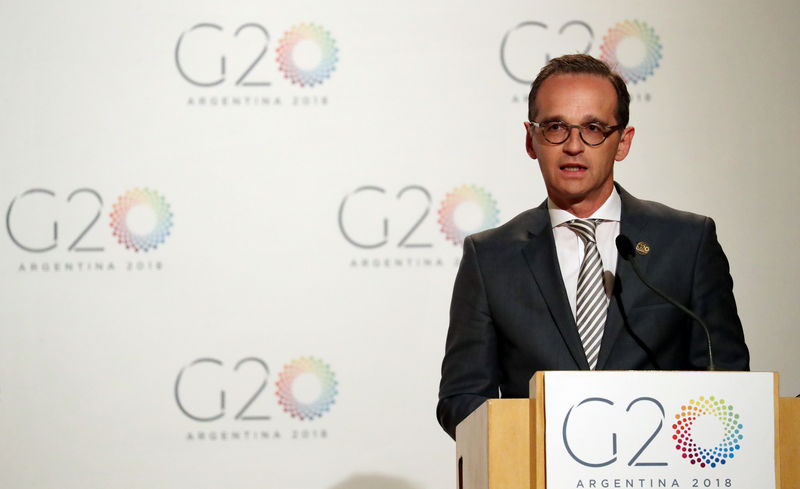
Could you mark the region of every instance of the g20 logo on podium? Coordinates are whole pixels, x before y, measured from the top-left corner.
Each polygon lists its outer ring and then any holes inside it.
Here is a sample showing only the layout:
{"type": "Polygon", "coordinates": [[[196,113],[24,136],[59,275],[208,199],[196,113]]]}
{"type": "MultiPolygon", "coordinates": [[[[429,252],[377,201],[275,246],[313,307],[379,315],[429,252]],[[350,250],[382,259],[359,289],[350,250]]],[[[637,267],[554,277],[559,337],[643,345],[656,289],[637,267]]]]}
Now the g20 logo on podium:
{"type": "MultiPolygon", "coordinates": [[[[355,247],[363,249],[375,249],[393,245],[399,248],[432,248],[434,243],[416,235],[431,216],[434,200],[430,191],[421,185],[407,185],[392,194],[386,188],[374,185],[362,185],[346,195],[339,204],[338,223],[340,231],[345,240],[355,247]]],[[[446,239],[459,247],[467,235],[493,227],[499,223],[497,203],[489,192],[477,185],[462,185],[447,192],[437,211],[439,229],[446,239]]]]}
{"type": "MultiPolygon", "coordinates": [[[[624,410],[612,400],[601,397],[591,397],[578,402],[569,409],[564,417],[561,428],[562,444],[572,460],[585,467],[598,468],[623,463],[630,467],[654,467],[671,465],[664,456],[669,453],[661,449],[667,442],[663,436],[666,414],[663,403],[652,397],[639,397],[628,402],[624,410]],[[607,441],[588,445],[583,439],[588,429],[606,433],[607,441]],[[627,440],[622,439],[617,431],[625,431],[628,424],[628,417],[638,416],[639,429],[634,432],[626,431],[627,440]],[[570,425],[576,422],[582,424],[577,433],[570,425]],[[628,451],[620,461],[620,447],[624,447],[628,451]],[[581,416],[589,416],[593,421],[579,420],[581,416]],[[615,420],[620,425],[609,425],[608,420],[615,420]],[[648,456],[650,452],[657,454],[655,459],[648,456]]],[[[743,438],[743,425],[732,404],[712,396],[701,396],[681,406],[674,416],[675,420],[671,427],[674,431],[671,438],[678,454],[690,464],[702,468],[713,468],[730,463],[741,446],[743,438]]]]}
{"type": "Polygon", "coordinates": [[[741,447],[743,425],[740,419],[740,415],[734,411],[734,407],[723,399],[717,399],[713,396],[708,397],[700,396],[697,401],[693,399],[681,407],[681,412],[675,415],[676,421],[671,427],[676,431],[672,438],[677,442],[675,447],[690,464],[697,465],[702,468],[713,468],[730,462],[741,447]],[[707,423],[714,424],[721,428],[721,437],[717,443],[705,444],[698,443],[695,439],[695,426],[701,423],[707,423]]]}
{"type": "MultiPolygon", "coordinates": [[[[564,447],[571,458],[579,464],[586,467],[595,468],[608,466],[618,462],[618,433],[614,431],[610,432],[609,443],[603,443],[593,447],[592,453],[583,453],[577,447],[581,443],[576,443],[570,435],[570,422],[574,422],[574,418],[586,413],[597,421],[611,418],[624,419],[618,412],[614,413],[608,411],[619,409],[613,400],[601,397],[591,397],[583,400],[571,407],[564,417],[561,432],[564,447]],[[605,456],[601,453],[606,450],[605,456]]],[[[668,465],[666,461],[660,460],[652,460],[644,456],[645,452],[663,428],[665,415],[664,407],[659,401],[651,397],[639,397],[630,401],[623,413],[633,413],[635,408],[642,408],[648,405],[655,406],[656,410],[650,409],[647,424],[652,426],[646,433],[636,434],[635,439],[630,443],[625,443],[625,447],[630,447],[630,453],[626,454],[625,460],[626,466],[663,466],[668,465]]],[[[607,422],[596,423],[597,427],[603,426],[603,429],[616,429],[612,426],[608,426],[607,422]]],[[[588,427],[593,426],[584,424],[581,430],[585,436],[588,427]]],[[[587,444],[583,443],[584,451],[587,444]]]]}
{"type": "Polygon", "coordinates": [[[546,476],[548,487],[669,487],[759,489],[776,487],[776,408],[777,376],[770,372],[618,371],[576,372],[555,371],[542,374],[545,417],[546,476]]]}
{"type": "Polygon", "coordinates": [[[312,23],[301,23],[284,32],[279,40],[274,61],[276,65],[267,62],[272,37],[266,27],[257,23],[245,23],[230,31],[224,26],[213,23],[198,23],[179,35],[174,51],[174,61],[180,76],[190,84],[200,87],[215,87],[227,83],[244,87],[264,87],[273,85],[268,66],[275,66],[290,83],[302,87],[312,87],[322,83],[332,75],[338,61],[338,50],[335,39],[322,26],[312,23]]]}

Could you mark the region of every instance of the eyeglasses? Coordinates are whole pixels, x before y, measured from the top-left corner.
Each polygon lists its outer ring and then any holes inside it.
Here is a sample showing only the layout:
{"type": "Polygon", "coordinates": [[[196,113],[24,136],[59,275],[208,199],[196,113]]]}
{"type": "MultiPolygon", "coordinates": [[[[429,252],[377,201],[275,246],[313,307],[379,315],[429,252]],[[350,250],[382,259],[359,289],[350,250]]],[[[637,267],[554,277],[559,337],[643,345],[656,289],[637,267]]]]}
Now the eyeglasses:
{"type": "Polygon", "coordinates": [[[546,141],[552,144],[562,144],[569,138],[573,128],[577,128],[582,141],[590,146],[597,146],[603,143],[607,138],[611,134],[622,127],[621,125],[609,126],[596,122],[587,123],[580,125],[568,124],[562,121],[553,121],[541,123],[530,121],[531,125],[542,129],[542,133],[546,141]]]}

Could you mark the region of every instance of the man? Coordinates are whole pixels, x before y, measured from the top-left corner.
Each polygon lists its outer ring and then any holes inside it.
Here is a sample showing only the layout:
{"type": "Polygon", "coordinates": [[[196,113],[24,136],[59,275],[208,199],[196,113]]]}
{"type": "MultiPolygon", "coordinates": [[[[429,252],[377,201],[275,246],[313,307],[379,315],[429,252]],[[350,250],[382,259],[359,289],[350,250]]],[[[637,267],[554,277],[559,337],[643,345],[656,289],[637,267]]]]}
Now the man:
{"type": "Polygon", "coordinates": [[[748,370],[749,357],[735,303],[727,260],[717,240],[713,220],[634,198],[613,180],[614,163],[628,156],[635,130],[627,125],[630,98],[623,80],[601,61],[586,55],[569,55],[549,61],[533,83],[529,98],[529,122],[525,123],[527,153],[538,161],[549,198],[537,208],[528,210],[502,226],[467,237],[453,293],[437,411],[440,424],[455,439],[455,426],[489,397],[528,397],[528,381],[536,370],[618,370],[641,369],[688,370],[704,369],[708,363],[705,333],[690,318],[646,288],[626,263],[619,263],[614,240],[622,233],[636,244],[640,269],[659,287],[703,318],[710,328],[716,365],[719,370],[748,370]]]}

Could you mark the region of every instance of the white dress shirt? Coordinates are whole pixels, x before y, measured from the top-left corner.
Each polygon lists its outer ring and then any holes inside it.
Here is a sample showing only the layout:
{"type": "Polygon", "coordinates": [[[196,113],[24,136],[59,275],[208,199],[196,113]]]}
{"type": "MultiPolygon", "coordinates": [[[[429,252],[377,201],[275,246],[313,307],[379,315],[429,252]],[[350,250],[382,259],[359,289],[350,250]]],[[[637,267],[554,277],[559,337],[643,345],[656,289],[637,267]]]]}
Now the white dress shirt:
{"type": "MultiPolygon", "coordinates": [[[[584,255],[584,244],[575,232],[566,227],[565,223],[578,218],[569,212],[559,208],[549,197],[547,203],[557,252],[559,265],[573,316],[576,316],[576,294],[579,271],[584,255]]],[[[621,201],[618,193],[614,187],[611,194],[604,204],[587,219],[600,219],[596,229],[596,240],[598,249],[603,265],[606,294],[610,298],[613,290],[615,273],[618,256],[615,241],[620,232],[621,201]]]]}

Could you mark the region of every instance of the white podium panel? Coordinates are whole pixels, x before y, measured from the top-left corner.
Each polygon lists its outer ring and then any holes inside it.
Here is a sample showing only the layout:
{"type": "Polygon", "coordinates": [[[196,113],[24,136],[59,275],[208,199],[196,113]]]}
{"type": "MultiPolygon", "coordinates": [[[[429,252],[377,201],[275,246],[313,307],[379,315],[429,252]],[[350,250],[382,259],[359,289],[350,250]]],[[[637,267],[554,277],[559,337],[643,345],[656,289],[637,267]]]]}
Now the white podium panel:
{"type": "Polygon", "coordinates": [[[546,475],[548,488],[649,488],[653,487],[766,489],[775,487],[775,379],[773,373],[726,372],[545,372],[544,383],[546,438],[546,475]]]}

